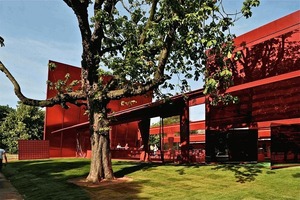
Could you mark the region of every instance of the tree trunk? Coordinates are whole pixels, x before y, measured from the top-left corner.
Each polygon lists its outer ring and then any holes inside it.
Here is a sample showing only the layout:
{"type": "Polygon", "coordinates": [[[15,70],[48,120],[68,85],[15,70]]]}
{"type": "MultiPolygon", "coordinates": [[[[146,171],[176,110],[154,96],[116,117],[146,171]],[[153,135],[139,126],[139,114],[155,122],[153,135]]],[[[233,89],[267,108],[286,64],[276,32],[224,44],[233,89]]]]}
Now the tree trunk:
{"type": "Polygon", "coordinates": [[[114,178],[112,167],[110,147],[109,129],[109,125],[106,113],[102,110],[102,114],[101,112],[90,114],[94,116],[90,119],[90,123],[94,125],[90,128],[92,133],[91,137],[91,141],[92,155],[91,160],[90,171],[86,181],[96,183],[103,179],[110,180],[114,178]]]}

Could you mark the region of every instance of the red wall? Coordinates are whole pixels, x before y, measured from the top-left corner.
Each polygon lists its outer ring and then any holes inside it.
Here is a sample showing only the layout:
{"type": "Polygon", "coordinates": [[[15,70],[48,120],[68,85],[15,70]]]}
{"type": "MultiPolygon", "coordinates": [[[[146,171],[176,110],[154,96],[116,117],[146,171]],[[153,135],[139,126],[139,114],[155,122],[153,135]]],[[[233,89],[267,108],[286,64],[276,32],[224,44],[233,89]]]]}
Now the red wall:
{"type": "MultiPolygon", "coordinates": [[[[138,147],[137,142],[139,138],[138,137],[138,122],[127,122],[129,123],[125,123],[118,125],[116,125],[111,127],[111,148],[115,148],[119,142],[122,147],[124,147],[127,142],[130,148],[131,147],[138,147]]],[[[149,103],[152,101],[152,93],[148,93],[147,95],[138,96],[127,98],[123,98],[119,100],[112,100],[108,106],[111,110],[113,112],[119,111],[131,108],[132,107],[144,104],[149,103]]]]}
{"type": "MultiPolygon", "coordinates": [[[[69,109],[64,109],[59,105],[47,108],[46,109],[45,124],[44,139],[50,141],[50,157],[64,157],[85,156],[87,152],[91,148],[89,139],[90,135],[88,127],[88,119],[87,115],[84,115],[85,109],[83,106],[79,107],[68,103],[69,109]],[[80,124],[83,123],[83,125],[68,129],[65,128],[80,124]],[[59,130],[64,128],[64,130],[53,133],[55,131],[59,130]],[[82,151],[83,154],[77,154],[82,151]]],[[[137,134],[138,130],[137,125],[137,121],[125,124],[112,126],[110,135],[111,141],[111,147],[114,148],[119,142],[123,146],[128,142],[130,147],[135,145],[138,138],[137,134]]],[[[55,70],[49,70],[48,75],[48,80],[55,82],[58,80],[64,80],[67,73],[70,73],[70,81],[75,80],[79,80],[80,78],[81,68],[76,67],[53,61],[48,61],[55,64],[56,66],[55,70]]],[[[138,105],[151,102],[152,98],[151,94],[129,98],[125,98],[118,100],[111,101],[108,106],[112,112],[123,110],[138,105]]],[[[48,87],[47,90],[47,98],[50,98],[56,95],[56,91],[48,87]]]]}
{"type": "MultiPolygon", "coordinates": [[[[56,105],[52,107],[47,107],[46,109],[45,124],[44,139],[49,140],[50,144],[50,157],[57,157],[62,156],[66,157],[71,156],[75,156],[74,148],[76,148],[76,137],[72,136],[72,131],[65,131],[57,133],[51,133],[53,131],[64,128],[87,121],[87,115],[84,115],[84,107],[78,107],[68,103],[69,109],[63,109],[60,105],[56,105]]],[[[57,67],[53,70],[48,70],[48,80],[54,83],[59,80],[64,80],[67,73],[71,74],[69,84],[73,80],[80,80],[80,75],[81,71],[80,68],[53,61],[49,61],[49,63],[54,63],[57,67]]],[[[53,97],[57,94],[57,90],[51,89],[48,85],[47,92],[47,98],[53,97]]]]}
{"type": "Polygon", "coordinates": [[[206,120],[208,129],[224,129],[242,127],[262,128],[263,122],[276,123],[281,120],[285,120],[286,123],[293,123],[294,119],[300,119],[300,91],[299,87],[300,77],[300,20],[299,22],[300,10],[287,16],[272,22],[236,38],[235,43],[242,55],[239,61],[233,61],[238,67],[234,74],[234,81],[235,85],[229,89],[234,96],[238,96],[240,100],[238,104],[227,106],[219,106],[215,107],[207,104],[206,120]]]}

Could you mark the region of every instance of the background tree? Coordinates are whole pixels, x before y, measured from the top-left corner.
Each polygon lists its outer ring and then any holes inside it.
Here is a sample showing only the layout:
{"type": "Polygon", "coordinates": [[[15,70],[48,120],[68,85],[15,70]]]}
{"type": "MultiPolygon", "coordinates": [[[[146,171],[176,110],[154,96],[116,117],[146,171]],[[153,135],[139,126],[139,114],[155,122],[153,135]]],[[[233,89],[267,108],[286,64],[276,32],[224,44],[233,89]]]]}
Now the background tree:
{"type": "MultiPolygon", "coordinates": [[[[0,127],[3,121],[4,121],[6,117],[10,112],[14,111],[14,109],[8,106],[9,105],[3,106],[1,104],[0,109],[0,127]]],[[[0,144],[2,144],[3,136],[3,135],[0,131],[0,144]]]]}
{"type": "Polygon", "coordinates": [[[160,146],[160,142],[161,144],[160,139],[160,135],[159,134],[151,135],[153,134],[149,135],[149,145],[153,145],[157,144],[155,145],[160,146]]]}
{"type": "Polygon", "coordinates": [[[11,111],[13,111],[15,110],[7,105],[5,106],[0,105],[0,126],[2,122],[11,111]]]}
{"type": "Polygon", "coordinates": [[[164,125],[178,124],[180,121],[180,116],[178,115],[174,116],[172,116],[170,117],[164,118],[159,121],[151,124],[151,127],[156,127],[160,126],[161,122],[161,120],[163,120],[163,125],[166,126],[164,125]]]}
{"type": "Polygon", "coordinates": [[[232,42],[233,36],[227,31],[240,16],[251,17],[251,6],[259,6],[259,0],[245,0],[239,13],[230,14],[226,13],[221,0],[115,0],[97,0],[93,1],[87,0],[63,0],[73,11],[77,18],[82,40],[83,51],[81,65],[82,69],[81,78],[81,90],[77,92],[68,91],[58,92],[57,96],[43,101],[30,99],[23,95],[16,81],[4,65],[0,61],[0,70],[4,72],[14,85],[16,95],[24,104],[36,106],[52,106],[58,103],[67,108],[67,102],[79,105],[86,104],[89,116],[92,147],[91,167],[87,180],[93,182],[97,182],[101,179],[113,179],[110,153],[108,103],[112,100],[138,95],[142,95],[151,90],[159,97],[166,96],[159,90],[159,86],[174,88],[174,84],[170,82],[171,77],[178,76],[182,93],[189,89],[188,79],[199,80],[201,74],[206,74],[205,92],[216,96],[221,88],[229,85],[231,73],[226,60],[230,58],[233,50],[232,42]],[[109,72],[113,75],[110,80],[105,80],[101,77],[109,72]],[[93,5],[92,17],[90,22],[88,10],[89,5],[93,5]],[[213,65],[207,74],[207,57],[213,65]]]}
{"type": "Polygon", "coordinates": [[[19,103],[16,110],[10,111],[3,121],[0,126],[0,130],[2,143],[7,149],[8,153],[17,153],[18,149],[18,139],[31,140],[39,140],[43,138],[44,122],[44,111],[37,107],[29,106],[19,103]]]}

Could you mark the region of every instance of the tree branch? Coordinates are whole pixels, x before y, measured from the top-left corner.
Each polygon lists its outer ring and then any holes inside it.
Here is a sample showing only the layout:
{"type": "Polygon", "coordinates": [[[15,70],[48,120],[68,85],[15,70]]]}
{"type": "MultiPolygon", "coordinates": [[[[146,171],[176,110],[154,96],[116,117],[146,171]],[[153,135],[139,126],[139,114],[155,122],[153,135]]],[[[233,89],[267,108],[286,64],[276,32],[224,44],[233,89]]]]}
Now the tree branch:
{"type": "Polygon", "coordinates": [[[115,51],[115,50],[119,50],[121,51],[126,43],[126,41],[123,41],[121,44],[110,47],[104,48],[99,52],[99,56],[101,56],[108,52],[115,51]]]}
{"type": "Polygon", "coordinates": [[[131,85],[126,85],[125,83],[125,87],[117,90],[115,90],[108,92],[107,97],[113,100],[114,99],[118,99],[122,97],[126,97],[144,94],[151,90],[158,88],[158,86],[162,84],[166,79],[164,75],[164,69],[172,47],[172,44],[175,39],[175,30],[177,26],[178,25],[174,24],[173,28],[170,30],[165,40],[165,45],[163,49],[160,54],[160,58],[157,70],[155,74],[153,79],[146,84],[142,85],[137,84],[131,85]]]}
{"type": "Polygon", "coordinates": [[[87,9],[89,4],[89,0],[80,0],[82,1],[76,0],[64,0],[64,1],[74,12],[77,18],[79,27],[81,33],[82,39],[83,52],[82,57],[82,67],[85,69],[90,65],[86,64],[87,60],[90,59],[90,51],[89,53],[91,46],[90,42],[91,40],[91,32],[89,22],[88,11],[87,9]]]}
{"type": "Polygon", "coordinates": [[[150,14],[147,22],[144,29],[142,34],[141,35],[139,42],[140,44],[144,44],[145,42],[147,29],[150,27],[151,23],[155,21],[155,15],[157,7],[158,0],[153,0],[152,3],[151,9],[150,10],[150,14]]]}
{"type": "Polygon", "coordinates": [[[128,86],[124,88],[119,89],[110,91],[107,93],[107,97],[111,100],[119,99],[122,97],[127,97],[141,95],[146,94],[146,93],[155,89],[166,80],[164,79],[160,79],[162,80],[156,81],[154,80],[144,85],[137,85],[139,84],[128,86]]]}
{"type": "MultiPolygon", "coordinates": [[[[101,21],[97,20],[96,19],[94,26],[94,31],[92,35],[91,40],[93,47],[99,52],[100,52],[101,46],[101,42],[104,37],[105,37],[103,29],[103,25],[101,21]]],[[[96,0],[94,6],[94,16],[96,16],[98,11],[99,12],[102,8],[101,8],[103,5],[103,10],[108,13],[111,18],[113,10],[114,9],[116,4],[118,1],[116,0],[106,0],[108,1],[100,0],[96,0]]]]}
{"type": "MultiPolygon", "coordinates": [[[[97,20],[96,19],[94,26],[94,30],[91,39],[92,42],[94,47],[97,49],[101,49],[101,42],[104,37],[104,34],[102,24],[97,20]]],[[[98,11],[100,11],[102,6],[104,2],[104,0],[96,0],[94,6],[94,16],[96,16],[98,11]]]]}
{"type": "Polygon", "coordinates": [[[88,94],[91,89],[94,82],[98,80],[96,69],[97,71],[97,65],[95,62],[95,58],[94,60],[95,53],[92,49],[91,39],[92,35],[89,22],[88,11],[87,9],[90,2],[89,0],[64,0],[64,1],[74,12],[77,18],[80,31],[82,39],[82,45],[83,49],[81,65],[82,69],[82,74],[81,72],[82,80],[82,88],[85,93],[88,94]]]}
{"type": "Polygon", "coordinates": [[[6,46],[4,44],[4,40],[0,35],[0,47],[6,46]]]}
{"type": "Polygon", "coordinates": [[[9,71],[0,60],[0,69],[7,77],[10,80],[14,87],[14,92],[21,102],[27,105],[45,107],[49,107],[60,104],[65,108],[66,108],[66,104],[67,102],[80,106],[85,104],[84,102],[80,102],[77,100],[86,100],[86,96],[82,93],[78,92],[72,92],[63,94],[59,94],[56,96],[52,98],[50,98],[46,100],[37,100],[28,98],[24,96],[18,83],[9,71]]]}
{"type": "MultiPolygon", "coordinates": [[[[170,29],[165,38],[164,45],[164,46],[160,53],[160,57],[156,72],[155,71],[154,78],[146,84],[140,85],[138,83],[131,85],[124,84],[126,85],[124,86],[126,87],[115,90],[108,92],[107,97],[110,99],[118,99],[122,97],[126,97],[144,94],[150,90],[152,90],[158,88],[166,79],[165,75],[164,74],[165,67],[171,51],[172,45],[175,39],[176,30],[179,25],[177,22],[174,22],[170,29]]],[[[152,19],[153,21],[157,2],[157,0],[153,0],[153,4],[150,13],[151,13],[148,21],[147,24],[149,24],[152,19]]],[[[145,42],[145,38],[141,37],[141,41],[139,42],[145,42]]],[[[147,26],[147,25],[146,25],[145,30],[147,26]]]]}
{"type": "Polygon", "coordinates": [[[130,14],[133,13],[128,9],[130,8],[127,8],[123,0],[120,0],[121,3],[124,9],[130,14]]]}

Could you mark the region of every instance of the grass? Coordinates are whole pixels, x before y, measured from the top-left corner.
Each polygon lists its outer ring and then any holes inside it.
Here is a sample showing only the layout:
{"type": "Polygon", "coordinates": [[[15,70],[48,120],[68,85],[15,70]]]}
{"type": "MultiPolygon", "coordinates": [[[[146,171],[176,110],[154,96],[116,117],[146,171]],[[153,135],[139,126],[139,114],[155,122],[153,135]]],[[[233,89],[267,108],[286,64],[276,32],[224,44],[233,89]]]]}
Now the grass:
{"type": "Polygon", "coordinates": [[[108,200],[116,199],[120,200],[125,199],[141,199],[145,200],[152,199],[177,199],[181,200],[208,199],[222,199],[238,200],[243,199],[248,200],[261,199],[292,200],[300,199],[300,167],[295,167],[271,170],[269,164],[227,165],[210,165],[204,166],[194,165],[190,166],[178,165],[162,165],[153,163],[151,164],[125,161],[113,161],[113,166],[116,178],[125,176],[133,179],[133,181],[111,185],[96,187],[80,187],[68,182],[69,179],[81,177],[85,177],[89,170],[89,161],[86,159],[54,159],[52,160],[26,161],[17,161],[9,163],[3,170],[5,175],[24,197],[29,200],[57,199],[61,200],[70,199],[110,199],[108,200]]]}

